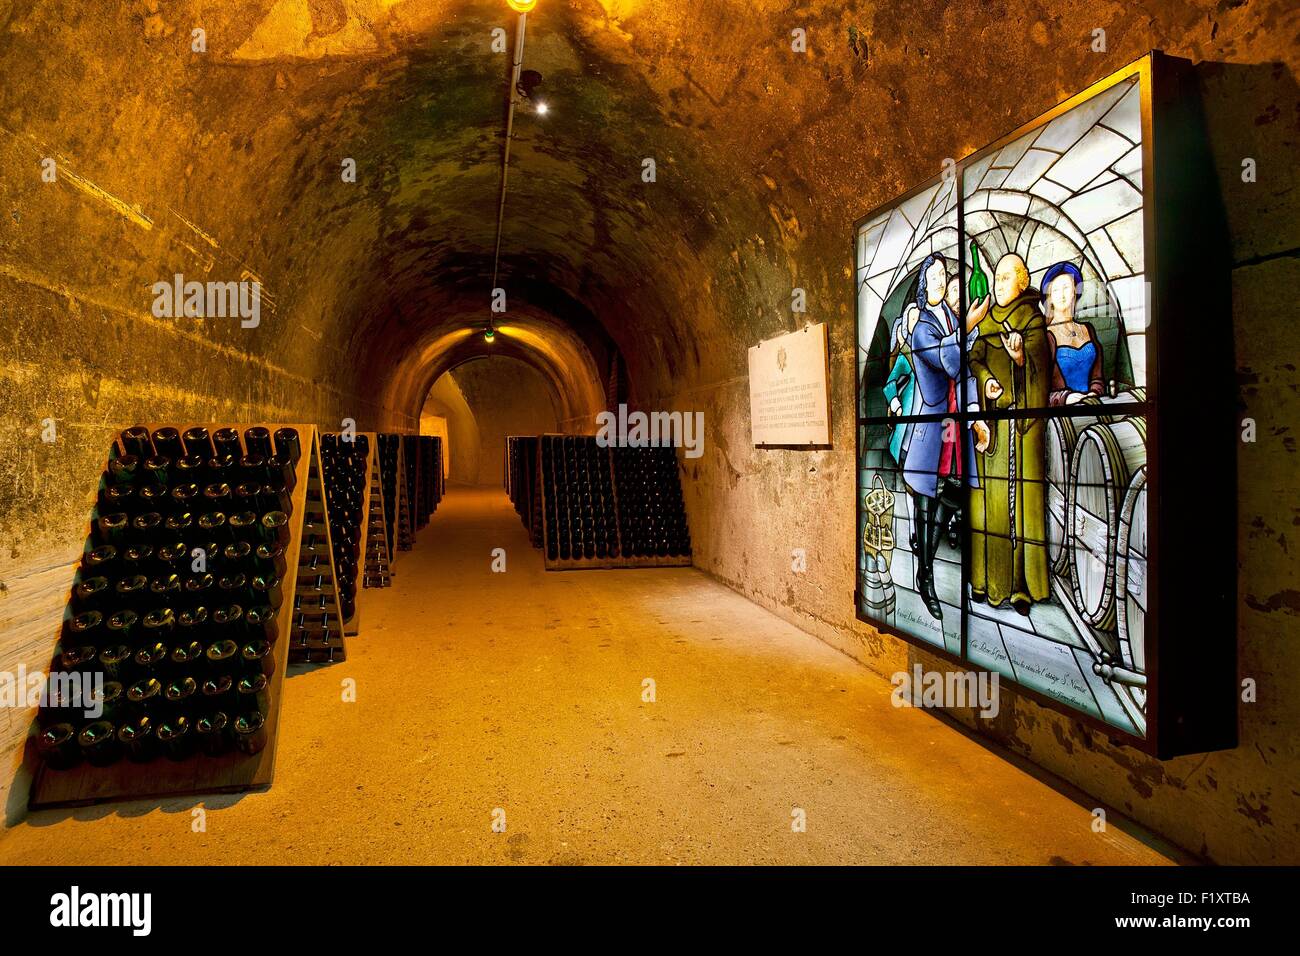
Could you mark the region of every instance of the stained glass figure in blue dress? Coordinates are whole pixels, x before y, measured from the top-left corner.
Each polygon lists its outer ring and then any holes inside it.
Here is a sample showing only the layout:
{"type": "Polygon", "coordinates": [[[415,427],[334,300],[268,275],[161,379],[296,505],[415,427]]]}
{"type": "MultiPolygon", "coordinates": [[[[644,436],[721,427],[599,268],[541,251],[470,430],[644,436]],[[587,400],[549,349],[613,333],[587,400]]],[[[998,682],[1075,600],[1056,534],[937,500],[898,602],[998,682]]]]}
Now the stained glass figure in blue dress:
{"type": "Polygon", "coordinates": [[[1101,396],[1104,392],[1103,358],[1102,347],[1092,324],[1075,320],[1076,305],[1082,292],[1083,275],[1072,262],[1057,262],[1047,270],[1040,285],[1048,327],[1047,331],[1053,359],[1053,370],[1049,393],[1049,405],[1057,406],[1077,403],[1090,395],[1101,396]]]}

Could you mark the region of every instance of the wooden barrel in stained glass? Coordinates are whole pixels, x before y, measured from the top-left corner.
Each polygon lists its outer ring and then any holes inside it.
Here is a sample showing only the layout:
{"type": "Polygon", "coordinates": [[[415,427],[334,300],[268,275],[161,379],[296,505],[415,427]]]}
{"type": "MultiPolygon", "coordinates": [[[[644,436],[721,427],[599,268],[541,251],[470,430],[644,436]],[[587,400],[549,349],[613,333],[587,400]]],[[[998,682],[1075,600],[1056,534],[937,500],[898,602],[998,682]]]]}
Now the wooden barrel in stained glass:
{"type": "Polygon", "coordinates": [[[1069,536],[1067,517],[1073,452],[1079,432],[1097,422],[1110,423],[1123,417],[1106,412],[1105,406],[1146,402],[1146,389],[1138,386],[1118,393],[1115,397],[1090,395],[1072,408],[1076,410],[1088,409],[1092,414],[1085,416],[1064,416],[1047,419],[1046,453],[1047,542],[1049,565],[1053,573],[1066,577],[1070,575],[1069,536]]]}
{"type": "Polygon", "coordinates": [[[1046,434],[1046,471],[1047,543],[1049,566],[1055,574],[1068,575],[1068,531],[1066,519],[1069,495],[1070,472],[1073,452],[1079,429],[1085,426],[1077,419],[1064,417],[1048,418],[1046,434]]]}
{"type": "Polygon", "coordinates": [[[1144,464],[1134,475],[1128,487],[1122,507],[1117,545],[1116,586],[1116,610],[1118,635],[1124,664],[1136,671],[1145,673],[1145,632],[1147,551],[1147,470],[1144,464]]]}
{"type": "Polygon", "coordinates": [[[1074,606],[1085,622],[1102,630],[1113,630],[1116,626],[1116,569],[1119,531],[1125,496],[1133,476],[1145,463],[1145,422],[1138,417],[1090,425],[1079,434],[1072,457],[1071,480],[1067,518],[1070,534],[1069,563],[1074,606]]]}
{"type": "Polygon", "coordinates": [[[1073,407],[1081,409],[1086,408],[1095,413],[1097,421],[1108,422],[1115,421],[1122,417],[1124,413],[1116,414],[1106,411],[1104,407],[1112,405],[1125,405],[1146,402],[1146,389],[1141,386],[1136,386],[1120,392],[1113,396],[1106,395],[1098,396],[1090,394],[1073,407]]]}

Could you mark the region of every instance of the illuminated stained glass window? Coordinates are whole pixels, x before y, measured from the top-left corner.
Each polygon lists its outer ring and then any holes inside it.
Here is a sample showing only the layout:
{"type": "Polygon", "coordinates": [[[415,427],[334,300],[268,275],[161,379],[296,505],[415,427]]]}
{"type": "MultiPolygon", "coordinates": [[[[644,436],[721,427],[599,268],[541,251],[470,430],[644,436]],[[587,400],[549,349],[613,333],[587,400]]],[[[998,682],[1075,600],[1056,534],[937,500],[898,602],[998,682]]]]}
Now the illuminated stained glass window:
{"type": "MultiPolygon", "coordinates": [[[[1221,745],[1230,735],[1217,704],[1204,732],[1156,740],[1151,712],[1155,675],[1151,620],[1149,427],[1158,407],[1147,376],[1154,332],[1149,264],[1154,209],[1148,169],[1153,54],[859,222],[856,239],[858,415],[858,616],[943,655],[998,673],[1050,705],[1076,713],[1142,747],[1162,754],[1221,745]]],[[[1168,696],[1185,708],[1188,692],[1168,696]]]]}

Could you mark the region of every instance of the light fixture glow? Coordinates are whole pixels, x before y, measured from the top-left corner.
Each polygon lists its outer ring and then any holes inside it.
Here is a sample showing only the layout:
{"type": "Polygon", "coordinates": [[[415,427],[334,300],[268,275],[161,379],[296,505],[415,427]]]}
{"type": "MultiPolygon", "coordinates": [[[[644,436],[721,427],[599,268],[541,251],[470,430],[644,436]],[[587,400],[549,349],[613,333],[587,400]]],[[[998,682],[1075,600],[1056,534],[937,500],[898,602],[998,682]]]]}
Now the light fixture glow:
{"type": "Polygon", "coordinates": [[[483,334],[484,340],[489,343],[493,343],[495,336],[495,331],[490,325],[485,328],[483,334]]]}
{"type": "Polygon", "coordinates": [[[532,11],[536,7],[537,0],[506,0],[508,7],[515,12],[520,13],[527,13],[532,11]]]}
{"type": "Polygon", "coordinates": [[[549,106],[544,102],[539,102],[536,107],[537,114],[545,116],[549,110],[549,106]]]}

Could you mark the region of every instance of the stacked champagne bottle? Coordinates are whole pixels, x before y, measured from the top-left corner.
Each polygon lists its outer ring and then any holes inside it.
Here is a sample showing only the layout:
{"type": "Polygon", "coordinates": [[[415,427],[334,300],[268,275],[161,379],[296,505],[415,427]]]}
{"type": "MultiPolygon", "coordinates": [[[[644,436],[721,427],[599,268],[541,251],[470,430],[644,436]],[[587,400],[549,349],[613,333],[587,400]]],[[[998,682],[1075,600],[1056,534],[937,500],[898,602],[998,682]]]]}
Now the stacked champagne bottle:
{"type": "Polygon", "coordinates": [[[338,435],[324,434],[320,446],[324,484],[335,563],[335,581],[344,622],[350,621],[355,613],[363,518],[366,484],[368,480],[369,440],[366,435],[356,435],[353,441],[345,441],[338,435]]]}
{"type": "Polygon", "coordinates": [[[442,439],[436,435],[425,439],[429,446],[430,466],[429,470],[432,501],[432,510],[436,512],[444,492],[444,474],[442,439]]]}
{"type": "Polygon", "coordinates": [[[401,435],[403,471],[405,482],[405,510],[399,498],[398,529],[399,547],[403,550],[410,550],[415,542],[415,535],[425,517],[421,509],[421,497],[419,436],[411,435],[401,435]]]}
{"type": "Polygon", "coordinates": [[[431,463],[429,439],[425,436],[405,436],[407,461],[415,464],[414,468],[408,467],[408,472],[414,479],[412,499],[414,514],[414,525],[417,530],[423,529],[429,521],[433,505],[429,480],[431,463]]]}
{"type": "Polygon", "coordinates": [[[442,495],[441,438],[436,436],[418,436],[418,447],[420,464],[418,477],[419,481],[418,493],[420,502],[417,517],[417,528],[423,528],[428,522],[430,517],[436,510],[442,495]]]}
{"type": "Polygon", "coordinates": [[[609,462],[608,449],[599,446],[593,436],[547,436],[540,438],[543,445],[543,483],[548,533],[546,537],[547,556],[552,560],[610,559],[619,557],[620,548],[609,462]]]}
{"type": "Polygon", "coordinates": [[[613,449],[615,470],[618,489],[621,539],[628,557],[678,557],[691,555],[691,545],[674,448],[668,447],[620,447],[613,449]]]}
{"type": "Polygon", "coordinates": [[[541,525],[540,518],[541,500],[536,488],[538,438],[533,436],[509,436],[507,440],[507,484],[510,498],[525,527],[529,530],[530,540],[534,547],[541,547],[541,525]]]}
{"type": "Polygon", "coordinates": [[[52,671],[54,692],[39,713],[39,750],[50,768],[68,768],[83,759],[102,766],[124,757],[145,762],[160,754],[179,761],[197,752],[214,756],[235,748],[252,755],[266,745],[277,623],[290,527],[291,500],[301,448],[295,429],[248,428],[242,439],[236,429],[160,428],[151,433],[139,425],[122,432],[101,481],[89,549],[84,553],[52,671]]]}
{"type": "Polygon", "coordinates": [[[365,548],[362,582],[365,588],[383,588],[391,586],[390,561],[381,474],[378,465],[378,448],[376,447],[374,460],[367,464],[366,481],[369,487],[369,512],[366,517],[365,548]]]}
{"type": "Polygon", "coordinates": [[[378,447],[387,529],[387,539],[391,561],[398,539],[398,476],[400,435],[388,433],[378,434],[378,447]]]}

